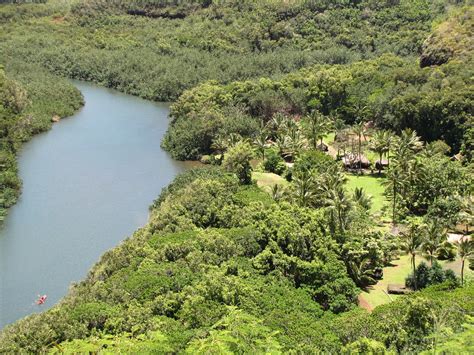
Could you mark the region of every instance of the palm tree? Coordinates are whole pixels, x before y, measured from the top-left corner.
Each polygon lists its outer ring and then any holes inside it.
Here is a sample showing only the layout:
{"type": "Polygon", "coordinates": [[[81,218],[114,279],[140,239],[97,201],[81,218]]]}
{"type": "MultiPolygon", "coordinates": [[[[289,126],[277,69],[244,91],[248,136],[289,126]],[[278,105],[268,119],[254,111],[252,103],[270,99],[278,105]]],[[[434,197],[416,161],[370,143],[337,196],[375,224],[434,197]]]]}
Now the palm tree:
{"type": "Polygon", "coordinates": [[[299,151],[303,149],[305,145],[305,141],[304,138],[301,133],[299,125],[297,125],[289,131],[287,137],[286,135],[287,151],[287,156],[291,156],[293,158],[296,156],[299,151]]]}
{"type": "Polygon", "coordinates": [[[441,250],[444,247],[447,237],[445,229],[438,223],[435,221],[429,223],[426,228],[424,237],[422,243],[421,248],[424,253],[427,254],[430,261],[430,265],[432,266],[434,260],[439,254],[441,250]]]}
{"type": "Polygon", "coordinates": [[[386,154],[387,158],[387,167],[390,168],[390,152],[393,146],[395,141],[396,141],[395,137],[397,137],[390,131],[384,131],[386,132],[387,140],[387,150],[386,154]]]}
{"type": "Polygon", "coordinates": [[[285,194],[285,188],[280,184],[273,184],[271,187],[270,193],[273,199],[273,200],[277,202],[281,200],[285,194]]]}
{"type": "Polygon", "coordinates": [[[406,180],[406,177],[398,167],[394,167],[389,170],[388,169],[387,178],[383,183],[385,187],[385,192],[388,197],[392,200],[392,223],[395,224],[397,219],[397,211],[398,205],[401,199],[401,192],[404,188],[406,180]]]}
{"type": "Polygon", "coordinates": [[[381,173],[382,167],[382,163],[383,155],[389,151],[390,138],[389,133],[388,131],[376,131],[374,135],[372,137],[369,143],[369,149],[378,154],[379,154],[379,176],[381,173]]]}
{"type": "Polygon", "coordinates": [[[461,204],[461,211],[459,214],[460,222],[464,224],[465,227],[464,234],[469,234],[469,226],[473,224],[474,222],[474,200],[472,196],[469,196],[462,199],[461,204]]]}
{"type": "Polygon", "coordinates": [[[417,288],[417,284],[415,272],[416,272],[416,252],[420,247],[422,243],[423,239],[422,228],[420,224],[416,221],[411,220],[406,230],[401,233],[402,242],[402,246],[406,253],[410,255],[411,262],[413,271],[413,279],[415,291],[417,288]]]}
{"type": "Polygon", "coordinates": [[[352,197],[354,201],[355,202],[366,211],[369,211],[371,207],[372,202],[372,198],[371,196],[366,194],[363,188],[356,187],[355,189],[352,197]]]}
{"type": "Polygon", "coordinates": [[[335,136],[334,139],[335,139],[335,141],[339,134],[345,130],[346,126],[345,122],[340,118],[339,117],[337,113],[333,114],[331,114],[329,118],[330,118],[331,126],[334,131],[335,136]]]}
{"type": "Polygon", "coordinates": [[[310,140],[314,149],[316,150],[318,145],[318,140],[322,141],[321,142],[321,148],[322,146],[324,137],[328,132],[330,128],[331,124],[330,120],[319,112],[315,110],[311,114],[304,118],[303,122],[304,126],[305,134],[308,140],[310,140]]]}
{"type": "Polygon", "coordinates": [[[304,207],[308,206],[313,199],[315,195],[315,185],[316,181],[309,171],[304,170],[301,174],[299,174],[293,178],[294,197],[299,205],[304,207]]]}
{"type": "Polygon", "coordinates": [[[361,172],[362,168],[362,135],[364,135],[365,131],[365,129],[364,122],[360,122],[355,124],[352,128],[353,133],[357,135],[358,137],[358,151],[359,169],[359,173],[361,172]]]}
{"type": "Polygon", "coordinates": [[[212,141],[211,148],[217,151],[220,155],[219,162],[222,163],[224,156],[225,151],[229,148],[229,143],[228,139],[221,135],[219,135],[212,141]]]}
{"type": "Polygon", "coordinates": [[[328,208],[329,214],[331,220],[331,224],[338,227],[339,230],[343,235],[349,224],[349,215],[352,208],[352,204],[350,200],[346,196],[345,192],[342,186],[339,186],[335,189],[329,190],[327,195],[324,201],[327,208],[328,208]]]}
{"type": "Polygon", "coordinates": [[[416,134],[416,132],[410,129],[405,129],[398,138],[393,140],[394,154],[394,159],[397,164],[402,168],[404,172],[407,172],[410,163],[414,158],[415,153],[422,149],[423,144],[420,139],[416,134]]]}
{"type": "Polygon", "coordinates": [[[285,127],[285,123],[288,119],[287,116],[280,112],[278,112],[273,115],[271,120],[268,123],[268,124],[269,129],[275,132],[276,136],[278,136],[283,133],[284,133],[285,127]]]}
{"type": "Polygon", "coordinates": [[[465,261],[474,256],[474,242],[469,238],[465,236],[464,236],[454,243],[456,245],[458,254],[461,260],[461,283],[463,286],[464,282],[464,271],[465,261]]]}
{"type": "Polygon", "coordinates": [[[364,287],[375,282],[373,275],[373,271],[370,266],[371,266],[371,261],[370,257],[366,256],[356,260],[352,260],[347,262],[347,267],[348,265],[349,272],[357,286],[364,287]]]}
{"type": "Polygon", "coordinates": [[[264,132],[259,132],[261,133],[257,135],[253,141],[253,144],[257,152],[261,154],[262,161],[266,160],[265,159],[265,150],[267,147],[267,142],[269,138],[267,134],[264,132]]]}

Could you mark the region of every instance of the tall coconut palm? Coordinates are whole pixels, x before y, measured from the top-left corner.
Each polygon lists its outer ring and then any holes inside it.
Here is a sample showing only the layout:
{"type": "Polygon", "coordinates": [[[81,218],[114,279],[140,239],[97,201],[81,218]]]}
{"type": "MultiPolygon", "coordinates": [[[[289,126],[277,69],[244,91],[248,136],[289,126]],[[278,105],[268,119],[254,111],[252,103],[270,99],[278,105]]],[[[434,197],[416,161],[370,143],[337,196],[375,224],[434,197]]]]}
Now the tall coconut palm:
{"type": "Polygon", "coordinates": [[[336,188],[328,191],[326,198],[324,200],[325,204],[328,209],[331,222],[332,225],[338,228],[343,236],[349,224],[349,219],[350,213],[352,206],[351,200],[347,197],[345,192],[342,186],[336,188]]]}
{"type": "Polygon", "coordinates": [[[381,174],[382,166],[383,155],[389,151],[390,138],[389,133],[388,131],[376,131],[374,135],[372,137],[369,143],[369,149],[378,154],[379,154],[379,175],[381,174]]]}
{"type": "Polygon", "coordinates": [[[352,198],[360,207],[366,211],[369,211],[371,207],[372,203],[372,196],[366,194],[363,188],[356,187],[352,196],[352,198]]]}
{"type": "Polygon", "coordinates": [[[395,224],[397,219],[397,212],[402,195],[401,192],[404,188],[406,183],[406,177],[403,173],[398,167],[394,167],[389,170],[387,174],[387,179],[382,183],[385,187],[385,193],[392,202],[392,223],[395,224]]]}
{"type": "Polygon", "coordinates": [[[305,207],[309,205],[312,201],[315,196],[315,186],[316,180],[311,174],[311,173],[305,170],[300,174],[296,175],[293,179],[293,194],[295,199],[299,205],[305,207]]]}
{"type": "Polygon", "coordinates": [[[416,269],[416,254],[421,245],[423,241],[423,236],[421,224],[416,221],[410,221],[406,229],[407,230],[402,231],[400,235],[402,240],[402,246],[405,251],[410,257],[412,267],[413,275],[413,282],[415,290],[417,289],[417,283],[415,275],[416,269]]]}
{"type": "Polygon", "coordinates": [[[416,132],[410,129],[405,129],[397,139],[394,139],[393,147],[394,149],[394,160],[401,166],[404,171],[407,171],[408,169],[409,162],[413,160],[415,153],[422,149],[423,145],[422,141],[420,139],[416,134],[416,132]]]}
{"type": "Polygon", "coordinates": [[[265,160],[265,149],[267,148],[268,144],[267,142],[269,138],[267,134],[263,131],[255,137],[253,141],[253,144],[256,150],[261,156],[262,161],[265,160]]]}
{"type": "Polygon", "coordinates": [[[364,122],[360,122],[355,124],[352,128],[353,133],[358,136],[358,151],[359,169],[359,173],[361,172],[362,168],[362,137],[365,133],[365,129],[364,122]]]}
{"type": "Polygon", "coordinates": [[[435,221],[428,224],[425,230],[421,247],[422,251],[427,255],[431,266],[433,265],[433,261],[439,254],[444,246],[447,238],[446,230],[440,224],[435,221]]]}
{"type": "Polygon", "coordinates": [[[386,132],[387,140],[387,150],[386,154],[387,158],[387,167],[390,168],[390,154],[394,144],[396,140],[396,136],[390,131],[384,131],[386,132]]]}
{"type": "Polygon", "coordinates": [[[462,238],[454,243],[456,245],[457,249],[458,256],[460,257],[461,261],[461,283],[463,286],[464,282],[464,273],[465,261],[474,256],[474,241],[469,238],[470,237],[464,236],[462,238]]]}
{"type": "Polygon", "coordinates": [[[336,114],[331,114],[329,118],[330,118],[331,126],[333,130],[335,135],[334,137],[335,141],[337,138],[347,127],[344,121],[335,113],[336,114]]]}
{"type": "Polygon", "coordinates": [[[309,141],[311,141],[313,148],[317,149],[319,139],[322,147],[324,136],[328,133],[331,126],[331,121],[326,117],[319,112],[315,110],[310,115],[306,116],[303,120],[303,124],[305,135],[309,141]]]}
{"type": "Polygon", "coordinates": [[[473,224],[474,222],[474,198],[471,196],[467,196],[461,200],[461,210],[459,214],[459,219],[461,223],[465,226],[464,230],[464,234],[469,234],[469,226],[473,224]]]}

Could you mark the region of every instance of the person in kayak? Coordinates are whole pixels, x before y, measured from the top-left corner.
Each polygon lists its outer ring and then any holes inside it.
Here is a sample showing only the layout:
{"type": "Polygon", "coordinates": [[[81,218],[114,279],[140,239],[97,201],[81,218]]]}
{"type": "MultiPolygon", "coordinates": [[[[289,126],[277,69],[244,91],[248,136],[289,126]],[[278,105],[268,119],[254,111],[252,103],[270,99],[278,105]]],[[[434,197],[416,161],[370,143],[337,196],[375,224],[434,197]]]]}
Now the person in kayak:
{"type": "Polygon", "coordinates": [[[47,298],[47,295],[43,295],[43,296],[38,295],[39,298],[38,299],[36,302],[37,305],[41,305],[44,304],[47,298]]]}

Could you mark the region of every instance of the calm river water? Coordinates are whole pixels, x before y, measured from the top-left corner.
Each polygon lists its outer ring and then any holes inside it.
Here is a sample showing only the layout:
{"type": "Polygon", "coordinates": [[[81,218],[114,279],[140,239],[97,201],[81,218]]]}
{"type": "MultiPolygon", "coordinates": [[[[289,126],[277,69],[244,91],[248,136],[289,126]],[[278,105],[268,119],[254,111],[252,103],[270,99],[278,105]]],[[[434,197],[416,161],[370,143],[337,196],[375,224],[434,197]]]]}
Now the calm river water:
{"type": "Polygon", "coordinates": [[[168,108],[166,104],[154,103],[103,88],[79,82],[74,82],[84,95],[85,105],[77,114],[58,123],[48,132],[37,136],[25,145],[19,158],[20,175],[23,181],[23,192],[18,202],[10,211],[0,232],[0,328],[29,314],[49,308],[65,295],[71,282],[78,281],[85,277],[88,270],[106,250],[113,247],[147,221],[148,207],[166,185],[185,167],[183,163],[173,161],[160,147],[160,142],[168,124],[168,108]],[[39,294],[46,294],[48,298],[45,306],[35,306],[34,302],[39,294]]]}

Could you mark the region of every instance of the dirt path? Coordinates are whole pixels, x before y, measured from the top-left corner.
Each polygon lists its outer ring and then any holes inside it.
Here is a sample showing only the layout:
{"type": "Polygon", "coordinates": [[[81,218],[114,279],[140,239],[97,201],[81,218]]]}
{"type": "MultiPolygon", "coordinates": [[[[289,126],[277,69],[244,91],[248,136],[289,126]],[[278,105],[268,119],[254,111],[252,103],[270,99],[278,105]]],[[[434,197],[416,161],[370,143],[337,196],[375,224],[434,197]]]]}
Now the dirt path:
{"type": "Polygon", "coordinates": [[[374,309],[373,308],[365,299],[362,294],[359,294],[358,299],[359,307],[366,309],[369,313],[370,312],[374,309]]]}

